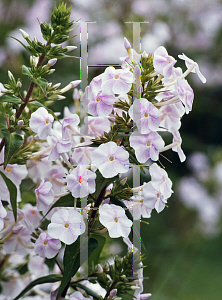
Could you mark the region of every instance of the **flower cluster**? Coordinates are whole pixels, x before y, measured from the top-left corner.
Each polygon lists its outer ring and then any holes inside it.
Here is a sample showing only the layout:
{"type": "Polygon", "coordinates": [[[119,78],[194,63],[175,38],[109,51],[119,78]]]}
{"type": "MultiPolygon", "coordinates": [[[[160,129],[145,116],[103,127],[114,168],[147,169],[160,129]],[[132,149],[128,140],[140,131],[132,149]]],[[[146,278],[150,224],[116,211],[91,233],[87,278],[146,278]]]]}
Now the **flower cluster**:
{"type": "MultiPolygon", "coordinates": [[[[158,213],[163,210],[172,193],[172,183],[165,169],[157,163],[161,153],[170,149],[178,153],[181,163],[186,159],[181,146],[182,140],[179,133],[182,115],[191,111],[194,97],[192,89],[185,78],[191,72],[196,73],[202,82],[206,81],[197,64],[184,54],[178,57],[185,61],[187,69],[183,74],[182,69],[175,67],[176,59],[169,55],[164,47],[159,47],[154,53],[149,55],[145,52],[141,55],[132,48],[126,38],[124,43],[128,54],[123,60],[122,68],[117,70],[110,66],[101,74],[95,77],[81,96],[74,93],[75,106],[84,109],[88,115],[81,120],[79,110],[72,114],[67,107],[64,111],[64,118],[60,120],[45,106],[26,97],[18,110],[16,114],[16,119],[10,128],[4,128],[3,132],[0,173],[0,231],[2,248],[0,258],[6,254],[11,256],[14,262],[18,253],[22,258],[29,257],[28,270],[33,273],[34,278],[28,278],[26,283],[30,289],[35,285],[32,281],[41,274],[50,276],[41,281],[47,283],[53,299],[64,298],[66,293],[70,294],[69,299],[92,299],[83,295],[77,288],[81,287],[90,297],[94,297],[95,291],[79,283],[83,279],[77,279],[73,281],[72,277],[81,271],[80,259],[83,242],[88,235],[89,257],[99,244],[96,238],[91,238],[90,234],[101,235],[107,231],[110,238],[122,237],[124,242],[131,246],[133,218],[150,217],[154,208],[158,213]],[[129,188],[127,174],[137,164],[143,169],[148,167],[151,180],[137,187],[129,188]],[[19,188],[22,180],[27,177],[33,181],[35,200],[19,207],[17,202],[21,201],[19,188]],[[48,273],[48,267],[44,262],[45,257],[55,263],[52,277],[48,273]],[[164,135],[172,136],[172,143],[165,146],[164,135]],[[31,113],[30,120],[25,108],[29,104],[31,113]],[[48,283],[62,281],[60,287],[48,283]],[[18,125],[23,133],[18,135],[18,125]],[[32,103],[42,106],[36,109],[32,103]],[[58,275],[61,269],[64,277],[58,275]],[[60,265],[63,256],[63,267],[60,265]]],[[[130,253],[120,260],[116,258],[114,265],[100,267],[98,260],[93,262],[92,276],[101,289],[106,289],[104,299],[113,299],[129,290],[136,290],[133,296],[137,299],[148,299],[152,294],[141,294],[143,290],[141,263],[137,270],[138,280],[130,279],[130,253]]],[[[43,80],[42,76],[50,75],[48,70],[67,49],[52,47],[47,56],[49,60],[46,66],[39,68],[41,60],[31,59],[32,68],[23,67],[23,74],[28,75],[39,88],[53,100],[61,99],[61,94],[78,85],[81,81],[73,81],[63,89],[57,90],[59,85],[52,86],[43,80]]],[[[56,8],[52,14],[50,27],[45,23],[41,23],[41,30],[44,38],[54,44],[59,44],[70,31],[68,19],[70,11],[64,4],[56,8]],[[58,28],[68,26],[59,37],[58,28]]],[[[18,93],[16,82],[11,74],[9,83],[1,88],[2,100],[10,98],[12,102],[18,93]]],[[[28,49],[32,54],[39,50],[42,44],[32,40],[23,30],[22,35],[30,45],[28,49]]],[[[4,279],[14,272],[12,268],[3,272],[4,279]]],[[[35,287],[34,292],[42,297],[46,292],[35,287]]],[[[3,296],[8,296],[6,284],[2,284],[3,296]]],[[[16,296],[21,297],[23,288],[18,287],[16,296]]],[[[20,284],[17,275],[14,279],[16,286],[20,284]]],[[[34,94],[33,86],[26,95],[34,94]]],[[[7,117],[7,124],[13,121],[7,117]]]]}

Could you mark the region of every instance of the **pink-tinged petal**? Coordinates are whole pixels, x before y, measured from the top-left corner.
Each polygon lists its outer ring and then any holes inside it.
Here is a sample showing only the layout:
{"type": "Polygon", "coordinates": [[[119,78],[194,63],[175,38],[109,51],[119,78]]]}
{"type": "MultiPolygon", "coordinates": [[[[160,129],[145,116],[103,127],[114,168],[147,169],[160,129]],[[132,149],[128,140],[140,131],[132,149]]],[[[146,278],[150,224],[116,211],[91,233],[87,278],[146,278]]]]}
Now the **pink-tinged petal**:
{"type": "Polygon", "coordinates": [[[65,229],[64,224],[52,223],[51,222],[48,226],[48,233],[52,238],[56,238],[57,239],[60,235],[66,228],[65,229]]]}
{"type": "Polygon", "coordinates": [[[131,227],[126,227],[119,223],[121,222],[119,220],[117,223],[117,231],[120,236],[124,237],[128,237],[131,230],[131,227]]]}
{"type": "Polygon", "coordinates": [[[149,125],[150,123],[148,118],[142,118],[141,121],[140,121],[136,123],[140,132],[143,134],[147,134],[151,132],[150,127],[149,129],[149,125]]]}
{"type": "Polygon", "coordinates": [[[101,101],[107,105],[112,106],[117,99],[116,98],[113,93],[113,95],[108,95],[104,93],[101,93],[100,96],[101,101]]]}
{"type": "Polygon", "coordinates": [[[90,102],[88,105],[88,113],[96,117],[97,115],[98,117],[97,108],[98,103],[96,102],[90,102]]]}
{"type": "Polygon", "coordinates": [[[55,145],[52,150],[48,158],[50,161],[57,161],[55,160],[59,159],[60,155],[57,150],[57,145],[55,145]]]}
{"type": "Polygon", "coordinates": [[[68,141],[64,141],[64,140],[60,142],[57,144],[57,149],[58,153],[62,153],[69,152],[71,150],[72,146],[72,144],[68,141]]]}
{"type": "Polygon", "coordinates": [[[141,163],[145,163],[150,157],[150,149],[148,147],[140,146],[142,147],[138,148],[138,150],[136,149],[135,153],[137,160],[141,163]]]}
{"type": "Polygon", "coordinates": [[[100,164],[99,170],[103,176],[103,177],[107,178],[111,178],[117,175],[118,173],[114,168],[114,166],[113,161],[109,161],[108,159],[108,161],[101,165],[100,164]]]}
{"type": "Polygon", "coordinates": [[[159,158],[159,152],[156,148],[152,147],[150,149],[150,158],[155,161],[157,161],[159,158]]]}
{"type": "Polygon", "coordinates": [[[112,238],[116,238],[120,237],[120,235],[118,231],[117,230],[117,223],[113,222],[108,223],[106,225],[107,230],[108,228],[109,236],[112,238]]]}
{"type": "Polygon", "coordinates": [[[102,151],[102,149],[97,148],[92,154],[92,164],[94,164],[98,167],[97,168],[101,165],[107,162],[108,158],[108,153],[107,155],[106,151],[102,151]]]}
{"type": "Polygon", "coordinates": [[[102,101],[100,101],[97,105],[97,112],[98,116],[108,116],[112,111],[113,107],[112,105],[108,105],[106,104],[102,101]]]}
{"type": "Polygon", "coordinates": [[[156,211],[159,213],[165,208],[165,203],[163,202],[159,199],[156,203],[155,206],[156,211]]]}
{"type": "Polygon", "coordinates": [[[40,139],[44,139],[48,138],[46,137],[53,134],[52,133],[51,124],[47,125],[43,125],[39,127],[38,132],[37,132],[40,139]]]}
{"type": "Polygon", "coordinates": [[[119,222],[122,226],[131,228],[131,227],[133,224],[133,222],[129,219],[126,217],[125,212],[123,218],[120,218],[117,223],[119,222]]]}
{"type": "Polygon", "coordinates": [[[119,79],[114,81],[112,91],[116,94],[121,94],[128,93],[130,91],[132,84],[133,83],[128,83],[121,79],[119,79]]]}
{"type": "Polygon", "coordinates": [[[119,149],[115,152],[115,158],[121,161],[125,161],[129,159],[129,153],[125,150],[121,148],[117,148],[119,149]]]}
{"type": "Polygon", "coordinates": [[[116,176],[119,173],[126,173],[129,169],[129,162],[128,160],[124,162],[119,163],[121,162],[117,160],[114,160],[112,166],[115,171],[116,171],[116,176]]]}
{"type": "Polygon", "coordinates": [[[72,244],[73,243],[77,240],[78,236],[79,235],[75,235],[68,227],[66,230],[66,227],[64,231],[63,229],[63,232],[60,233],[59,238],[61,241],[68,245],[72,244]]]}

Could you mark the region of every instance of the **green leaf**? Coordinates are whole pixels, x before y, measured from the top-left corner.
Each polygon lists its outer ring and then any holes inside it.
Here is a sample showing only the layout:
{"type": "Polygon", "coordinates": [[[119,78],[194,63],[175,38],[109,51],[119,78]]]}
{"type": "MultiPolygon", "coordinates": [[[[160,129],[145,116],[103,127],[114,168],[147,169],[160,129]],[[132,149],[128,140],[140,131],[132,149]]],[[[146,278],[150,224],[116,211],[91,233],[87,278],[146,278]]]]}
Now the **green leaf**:
{"type": "MultiPolygon", "coordinates": [[[[80,237],[78,237],[78,238],[74,243],[70,245],[66,245],[63,262],[64,266],[64,272],[62,281],[56,299],[60,299],[59,298],[64,290],[70,282],[71,278],[75,275],[78,270],[80,266],[80,237]]],[[[97,248],[99,244],[97,240],[93,238],[89,238],[88,243],[88,258],[92,253],[96,248],[97,248]]]]}
{"type": "Polygon", "coordinates": [[[13,182],[7,177],[6,176],[1,170],[0,173],[0,174],[5,182],[9,191],[10,195],[10,201],[12,208],[15,221],[16,223],[17,217],[17,189],[13,182]]]}
{"type": "Polygon", "coordinates": [[[31,68],[29,68],[24,65],[22,67],[22,74],[25,75],[32,77],[33,77],[33,74],[31,72],[31,68]]]}
{"type": "Polygon", "coordinates": [[[13,300],[17,300],[22,297],[26,293],[34,287],[39,284],[50,283],[52,283],[63,280],[62,279],[62,275],[50,274],[52,275],[46,275],[48,276],[41,277],[35,280],[28,284],[28,286],[24,289],[23,290],[20,294],[13,299],[13,300]]]}
{"type": "Polygon", "coordinates": [[[15,96],[11,94],[6,94],[0,97],[0,102],[6,102],[16,104],[22,104],[25,102],[21,101],[21,99],[20,98],[15,96]]]}
{"type": "Polygon", "coordinates": [[[1,131],[5,138],[5,143],[4,160],[4,168],[6,168],[6,166],[8,163],[10,159],[18,149],[22,146],[23,142],[23,138],[19,135],[14,133],[10,133],[8,129],[4,128],[0,130],[1,131]]]}
{"type": "Polygon", "coordinates": [[[29,102],[29,104],[35,105],[39,107],[45,107],[43,108],[47,109],[48,112],[52,114],[55,119],[60,123],[61,123],[59,119],[57,118],[52,110],[45,106],[41,103],[37,101],[31,101],[33,102],[29,102]]]}
{"type": "Polygon", "coordinates": [[[46,79],[40,77],[36,79],[34,78],[31,79],[33,82],[40,86],[40,87],[45,86],[49,83],[48,82],[46,79]]]}
{"type": "Polygon", "coordinates": [[[78,287],[82,289],[89,295],[93,297],[93,299],[99,299],[99,295],[97,294],[93,291],[87,287],[79,283],[75,283],[77,284],[71,284],[71,287],[75,288],[78,287]]]}
{"type": "Polygon", "coordinates": [[[104,236],[97,234],[94,233],[90,235],[90,237],[95,238],[98,242],[99,245],[98,246],[93,252],[89,259],[88,263],[90,264],[88,265],[93,267],[97,265],[99,260],[99,258],[106,241],[106,238],[104,236]]]}

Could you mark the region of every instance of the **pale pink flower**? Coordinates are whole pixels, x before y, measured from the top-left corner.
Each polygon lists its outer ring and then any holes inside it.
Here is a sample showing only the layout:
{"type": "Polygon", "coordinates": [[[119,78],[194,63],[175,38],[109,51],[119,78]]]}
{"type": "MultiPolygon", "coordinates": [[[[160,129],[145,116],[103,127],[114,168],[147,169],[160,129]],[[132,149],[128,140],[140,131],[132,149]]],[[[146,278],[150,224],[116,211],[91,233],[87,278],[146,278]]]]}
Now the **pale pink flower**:
{"type": "Polygon", "coordinates": [[[164,208],[167,201],[164,197],[162,193],[152,185],[152,181],[150,182],[148,182],[143,188],[143,194],[144,196],[143,203],[146,207],[150,209],[154,209],[155,208],[158,213],[162,211],[164,208]]]}
{"type": "Polygon", "coordinates": [[[112,204],[105,204],[100,207],[99,212],[100,214],[99,219],[102,225],[104,225],[108,230],[109,234],[111,238],[117,238],[121,236],[124,237],[128,237],[129,234],[131,230],[132,222],[132,221],[128,219],[125,213],[125,211],[122,207],[112,204]]]}
{"type": "Polygon", "coordinates": [[[181,162],[184,162],[186,158],[186,157],[181,147],[182,140],[180,135],[179,131],[173,128],[172,129],[173,139],[173,143],[177,143],[177,145],[172,148],[172,150],[178,153],[179,157],[181,162]]]}
{"type": "Polygon", "coordinates": [[[157,48],[154,53],[153,65],[156,71],[165,77],[170,77],[173,73],[173,68],[176,62],[176,61],[173,57],[168,55],[167,50],[162,46],[161,46],[157,48]]]}
{"type": "Polygon", "coordinates": [[[194,96],[193,90],[188,83],[187,80],[183,79],[178,79],[177,82],[176,87],[179,99],[181,100],[185,107],[186,114],[188,114],[192,109],[192,107],[194,96]]]}
{"type": "Polygon", "coordinates": [[[140,163],[144,163],[150,158],[155,161],[159,159],[159,150],[164,147],[164,141],[160,135],[156,132],[152,132],[148,134],[144,135],[138,134],[138,132],[133,132],[129,139],[130,141],[130,146],[134,148],[136,157],[137,159],[140,163]]]}
{"type": "Polygon", "coordinates": [[[48,234],[42,231],[35,243],[34,250],[40,257],[45,258],[51,259],[52,258],[57,254],[62,245],[59,239],[55,239],[51,238],[48,234]]]}
{"type": "Polygon", "coordinates": [[[67,209],[63,208],[58,210],[58,211],[54,213],[51,219],[51,223],[48,226],[48,234],[53,238],[58,239],[64,243],[69,245],[73,243],[77,240],[78,236],[85,232],[86,225],[85,224],[83,218],[83,216],[73,208],[69,208],[67,209]]]}
{"type": "Polygon", "coordinates": [[[111,94],[122,94],[127,93],[130,91],[133,81],[133,74],[127,69],[116,69],[113,67],[107,67],[105,71],[102,79],[102,83],[101,87],[104,92],[104,93],[111,94]]]}
{"type": "Polygon", "coordinates": [[[152,131],[157,131],[160,123],[160,118],[161,114],[159,110],[150,102],[147,99],[143,98],[139,98],[141,99],[136,99],[133,103],[128,112],[131,118],[135,122],[137,126],[139,131],[143,134],[147,134],[151,132],[152,131]]]}
{"type": "Polygon", "coordinates": [[[186,67],[189,69],[193,67],[193,68],[191,72],[196,73],[200,79],[203,83],[206,83],[206,79],[200,71],[199,68],[198,64],[191,59],[189,58],[183,53],[182,55],[178,55],[179,58],[185,61],[186,67]]]}
{"type": "Polygon", "coordinates": [[[40,139],[45,139],[48,135],[52,135],[52,130],[51,132],[52,125],[53,119],[54,121],[54,117],[50,114],[48,112],[45,108],[41,107],[40,107],[33,113],[31,115],[29,126],[33,132],[37,133],[40,139]]]}
{"type": "Polygon", "coordinates": [[[151,181],[154,188],[162,193],[165,199],[169,198],[173,192],[171,188],[172,186],[172,181],[168,178],[168,174],[167,173],[164,169],[160,167],[155,163],[154,163],[150,166],[149,170],[151,177],[151,181]]]}
{"type": "Polygon", "coordinates": [[[75,291],[74,293],[70,295],[69,300],[90,300],[92,299],[88,297],[84,297],[82,293],[78,291],[75,291]]]}
{"type": "Polygon", "coordinates": [[[73,131],[72,127],[76,127],[80,122],[79,116],[76,114],[72,114],[67,117],[63,119],[62,124],[62,133],[63,139],[69,139],[70,134],[74,133],[73,132],[73,131]]]}
{"type": "Polygon", "coordinates": [[[42,180],[42,181],[37,189],[35,189],[35,191],[37,202],[37,208],[41,211],[45,209],[47,207],[53,202],[54,198],[54,192],[52,188],[52,184],[49,182],[45,182],[45,180],[42,180]]]}
{"type": "Polygon", "coordinates": [[[119,146],[114,142],[110,141],[110,142],[103,144],[100,145],[97,149],[93,151],[92,156],[92,163],[93,165],[94,163],[101,173],[105,178],[109,178],[113,177],[119,173],[124,173],[128,171],[129,167],[129,153],[121,147],[119,146]]]}
{"type": "Polygon", "coordinates": [[[66,179],[67,183],[67,187],[71,192],[73,196],[74,197],[78,198],[82,198],[86,196],[91,193],[95,193],[95,181],[96,175],[93,171],[88,170],[86,165],[80,165],[75,168],[67,175],[66,179]]]}

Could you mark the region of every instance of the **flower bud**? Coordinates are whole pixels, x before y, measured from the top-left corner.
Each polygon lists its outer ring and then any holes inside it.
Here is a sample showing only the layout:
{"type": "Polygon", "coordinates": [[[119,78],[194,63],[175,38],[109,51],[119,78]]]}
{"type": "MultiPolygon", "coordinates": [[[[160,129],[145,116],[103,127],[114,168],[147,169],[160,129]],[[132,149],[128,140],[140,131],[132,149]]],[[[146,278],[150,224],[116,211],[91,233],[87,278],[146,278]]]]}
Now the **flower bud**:
{"type": "Polygon", "coordinates": [[[110,296],[115,297],[117,293],[117,289],[112,289],[110,292],[110,296]]]}
{"type": "Polygon", "coordinates": [[[73,50],[77,49],[77,46],[66,46],[67,52],[73,51],[73,50]]]}
{"type": "Polygon", "coordinates": [[[24,121],[23,120],[19,120],[18,122],[18,126],[21,127],[24,125],[24,121]]]}
{"type": "Polygon", "coordinates": [[[109,116],[108,119],[110,122],[115,122],[115,117],[113,116],[109,116]]]}
{"type": "Polygon", "coordinates": [[[22,84],[20,80],[18,80],[17,84],[17,88],[21,88],[22,86],[22,84]]]}
{"type": "Polygon", "coordinates": [[[98,273],[103,273],[103,269],[101,265],[99,263],[97,266],[98,273]]]}
{"type": "Polygon", "coordinates": [[[125,185],[127,181],[127,177],[126,177],[120,181],[120,184],[124,186],[125,185]]]}
{"type": "Polygon", "coordinates": [[[144,49],[144,52],[142,54],[142,58],[147,58],[148,56],[148,55],[144,49]]]}
{"type": "Polygon", "coordinates": [[[24,39],[30,38],[29,37],[29,36],[24,30],[20,29],[19,29],[24,39]]]}
{"type": "Polygon", "coordinates": [[[50,67],[56,64],[57,60],[57,58],[52,58],[54,59],[50,59],[48,62],[48,64],[50,67]]]}
{"type": "Polygon", "coordinates": [[[134,72],[135,76],[139,77],[141,75],[141,71],[139,66],[137,64],[134,69],[134,72]]]}
{"type": "Polygon", "coordinates": [[[137,290],[141,288],[138,286],[131,286],[132,291],[133,290],[137,290]]]}
{"type": "Polygon", "coordinates": [[[8,69],[8,76],[10,80],[15,80],[13,75],[8,69]]]}
{"type": "Polygon", "coordinates": [[[61,95],[57,95],[56,94],[55,99],[52,100],[61,100],[66,99],[66,97],[61,95]]]}
{"type": "Polygon", "coordinates": [[[129,41],[124,37],[124,46],[126,50],[130,49],[131,47],[131,45],[129,41]]]}
{"type": "Polygon", "coordinates": [[[73,99],[75,100],[79,100],[80,98],[79,90],[76,88],[74,88],[73,95],[73,99]]]}

